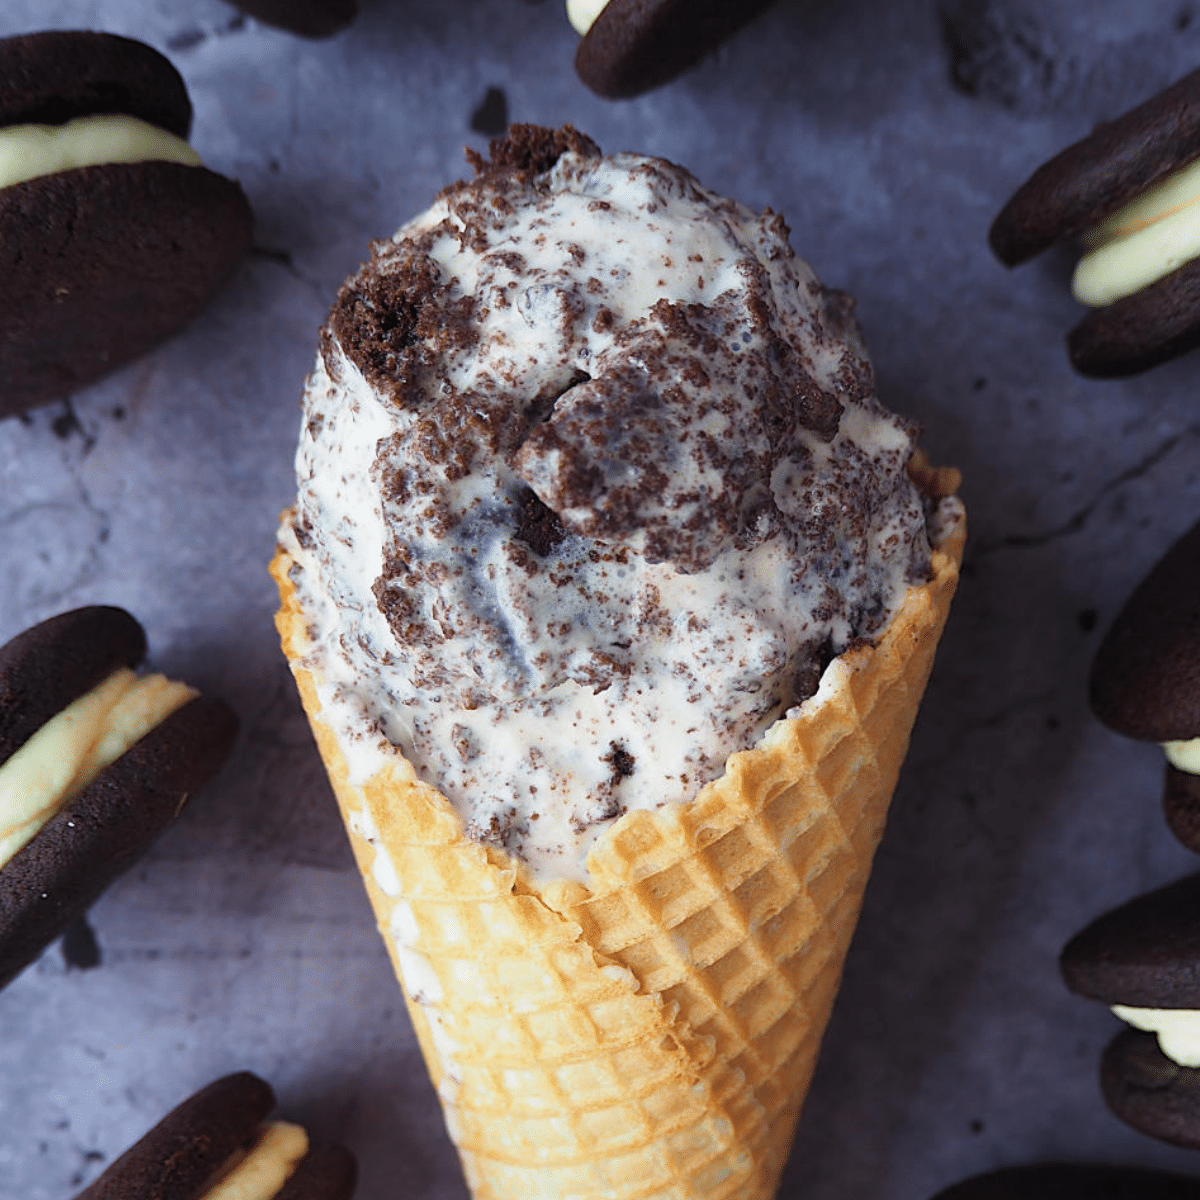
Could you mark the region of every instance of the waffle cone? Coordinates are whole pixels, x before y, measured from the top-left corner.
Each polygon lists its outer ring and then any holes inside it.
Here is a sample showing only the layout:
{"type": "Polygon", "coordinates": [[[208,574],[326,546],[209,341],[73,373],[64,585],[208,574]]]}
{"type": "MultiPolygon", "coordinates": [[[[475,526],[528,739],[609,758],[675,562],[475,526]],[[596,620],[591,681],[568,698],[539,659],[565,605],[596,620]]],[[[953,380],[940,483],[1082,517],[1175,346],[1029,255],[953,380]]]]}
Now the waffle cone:
{"type": "MultiPolygon", "coordinates": [[[[271,564],[283,601],[276,621],[447,1122],[475,1200],[760,1200],[775,1194],[859,912],[870,867],[955,585],[965,529],[959,518],[934,552],[932,581],[911,590],[877,645],[853,648],[829,665],[818,693],[753,749],[732,754],[725,772],[688,803],[624,815],[589,854],[590,887],[565,882],[534,891],[505,854],[468,839],[448,799],[423,782],[400,753],[366,782],[352,782],[338,738],[321,716],[319,682],[301,664],[309,642],[284,551],[271,564]]],[[[956,473],[923,471],[922,483],[938,495],[951,490],[956,473]]]]}

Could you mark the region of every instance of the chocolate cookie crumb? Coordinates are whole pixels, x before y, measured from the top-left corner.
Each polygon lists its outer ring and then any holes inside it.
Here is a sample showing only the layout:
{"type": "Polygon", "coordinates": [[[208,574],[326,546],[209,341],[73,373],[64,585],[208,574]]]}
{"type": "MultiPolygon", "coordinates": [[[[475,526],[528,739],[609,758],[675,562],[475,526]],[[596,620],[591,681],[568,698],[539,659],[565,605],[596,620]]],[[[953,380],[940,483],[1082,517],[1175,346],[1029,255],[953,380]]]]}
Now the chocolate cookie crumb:
{"type": "Polygon", "coordinates": [[[433,260],[413,253],[387,273],[369,269],[362,270],[343,285],[330,317],[330,327],[342,348],[371,384],[388,391],[402,403],[416,404],[415,379],[418,369],[435,356],[423,346],[423,339],[437,335],[432,321],[423,318],[426,305],[441,287],[440,273],[433,260]]]}
{"type": "Polygon", "coordinates": [[[518,502],[516,537],[523,542],[539,556],[544,558],[566,537],[566,533],[557,514],[540,500],[532,490],[526,487],[520,491],[518,502]]]}
{"type": "Polygon", "coordinates": [[[826,638],[820,645],[809,649],[803,656],[793,684],[793,704],[800,704],[816,693],[825,670],[836,655],[830,638],[826,638]]]}
{"type": "Polygon", "coordinates": [[[61,948],[64,961],[68,969],[74,968],[82,970],[93,969],[101,965],[102,957],[99,945],[94,932],[85,915],[81,915],[66,928],[61,938],[61,948]]]}
{"type": "Polygon", "coordinates": [[[470,119],[470,129],[490,136],[502,134],[508,124],[508,106],[507,97],[503,89],[489,86],[483,99],[473,112],[470,119]]]}
{"type": "Polygon", "coordinates": [[[620,783],[622,779],[633,776],[635,768],[635,758],[622,745],[613,740],[610,744],[610,753],[604,759],[611,765],[613,773],[611,782],[615,785],[620,783]]]}
{"type": "Polygon", "coordinates": [[[596,143],[569,124],[555,129],[526,124],[513,124],[505,136],[493,140],[489,146],[490,162],[474,151],[467,150],[467,160],[479,176],[512,172],[527,175],[542,174],[549,171],[563,154],[570,152],[586,157],[598,157],[601,152],[596,143]]]}

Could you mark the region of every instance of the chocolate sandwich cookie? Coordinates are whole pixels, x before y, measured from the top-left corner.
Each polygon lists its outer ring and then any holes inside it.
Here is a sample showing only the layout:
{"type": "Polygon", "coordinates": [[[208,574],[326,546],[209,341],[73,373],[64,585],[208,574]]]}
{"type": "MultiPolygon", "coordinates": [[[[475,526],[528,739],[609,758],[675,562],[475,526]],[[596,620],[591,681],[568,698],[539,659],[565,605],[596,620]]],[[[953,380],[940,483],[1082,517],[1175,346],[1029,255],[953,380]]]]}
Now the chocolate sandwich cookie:
{"type": "Polygon", "coordinates": [[[276,1105],[271,1086],[247,1071],[220,1078],[180,1104],[78,1196],[75,1200],[204,1200],[209,1196],[241,1200],[349,1200],[354,1191],[357,1166],[352,1155],[339,1145],[310,1150],[307,1134],[297,1125],[265,1121],[276,1105]]]}
{"type": "Polygon", "coordinates": [[[351,23],[358,14],[357,0],[231,0],[239,9],[265,23],[310,38],[330,37],[351,23]]]}
{"type": "Polygon", "coordinates": [[[932,1200],[1200,1200],[1200,1178],[1136,1167],[1088,1163],[1048,1162],[1000,1169],[962,1181],[938,1193],[932,1200]]]}
{"type": "Polygon", "coordinates": [[[159,675],[138,676],[133,670],[145,655],[145,637],[136,620],[119,608],[96,606],[67,612],[39,624],[0,647],[0,987],[6,985],[133,863],[225,761],[236,734],[237,718],[224,703],[159,675]]]}
{"type": "Polygon", "coordinates": [[[1137,373],[1200,345],[1200,177],[1200,71],[1193,72],[1142,105],[1096,129],[1037,170],[1010,199],[991,227],[988,239],[997,257],[1010,267],[1022,263],[1060,240],[1081,236],[1087,252],[1077,268],[1073,287],[1076,297],[1094,309],[1067,337],[1072,364],[1085,376],[1118,377],[1137,373]]]}
{"type": "Polygon", "coordinates": [[[1115,731],[1131,738],[1162,743],[1168,760],[1162,804],[1169,827],[1186,846],[1200,853],[1200,527],[1198,523],[1173,545],[1128,598],[1098,648],[1089,678],[1089,701],[1095,716],[1115,731]]]}
{"type": "Polygon", "coordinates": [[[1114,1113],[1141,1131],[1176,1144],[1200,1148],[1200,875],[1193,875],[1135,899],[1100,917],[1069,941],[1059,960],[1064,979],[1071,991],[1107,1003],[1117,1015],[1136,1028],[1121,1033],[1104,1054],[1101,1073],[1102,1091],[1114,1113]]]}
{"type": "Polygon", "coordinates": [[[57,30],[0,40],[0,274],[5,280],[0,307],[0,418],[62,396],[125,364],[179,329],[199,312],[250,247],[253,219],[246,197],[236,182],[206,169],[186,141],[192,114],[184,83],[166,58],[137,41],[99,33],[57,30]]]}
{"type": "Polygon", "coordinates": [[[673,79],[691,67],[768,7],[774,0],[567,0],[568,18],[582,36],[575,58],[576,69],[583,82],[600,96],[616,99],[635,97],[673,79]]]}

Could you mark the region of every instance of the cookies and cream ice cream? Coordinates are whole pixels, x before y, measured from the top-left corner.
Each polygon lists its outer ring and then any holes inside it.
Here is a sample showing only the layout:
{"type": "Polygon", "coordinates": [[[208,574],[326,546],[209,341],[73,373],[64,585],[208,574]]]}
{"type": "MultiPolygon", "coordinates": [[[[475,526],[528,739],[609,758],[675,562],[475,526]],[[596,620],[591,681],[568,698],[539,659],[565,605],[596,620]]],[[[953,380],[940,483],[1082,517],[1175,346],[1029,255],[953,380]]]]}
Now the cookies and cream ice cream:
{"type": "Polygon", "coordinates": [[[469,1188],[479,1200],[773,1197],[818,1052],[880,834],[955,584],[965,531],[953,473],[912,459],[912,429],[880,407],[847,299],[823,288],[789,248],[782,219],[718,198],[673,164],[629,154],[606,158],[579,133],[517,127],[425,213],[383,242],[338,295],[306,390],[297,505],[286,515],[271,570],[281,592],[277,627],[469,1188]]]}
{"type": "Polygon", "coordinates": [[[304,665],[320,681],[324,718],[335,725],[353,778],[367,779],[394,745],[457,807],[472,837],[508,849],[539,878],[586,878],[586,851],[619,814],[687,799],[815,690],[830,658],[882,631],[912,585],[929,578],[928,507],[907,474],[915,429],[880,405],[847,297],[824,288],[791,249],[783,219],[714,195],[677,165],[628,153],[605,157],[580,133],[517,127],[477,168],[477,179],[447,188],[432,207],[382,243],[338,296],[307,386],[297,466],[299,497],[280,534],[311,641],[304,665]]]}

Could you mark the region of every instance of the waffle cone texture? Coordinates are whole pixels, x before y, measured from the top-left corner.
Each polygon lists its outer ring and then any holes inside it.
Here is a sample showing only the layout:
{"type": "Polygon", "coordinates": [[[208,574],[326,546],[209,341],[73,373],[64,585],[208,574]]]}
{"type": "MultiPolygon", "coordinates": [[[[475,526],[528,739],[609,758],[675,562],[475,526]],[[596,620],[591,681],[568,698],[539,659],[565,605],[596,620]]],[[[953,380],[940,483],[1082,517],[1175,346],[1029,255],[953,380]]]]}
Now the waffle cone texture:
{"type": "MultiPolygon", "coordinates": [[[[591,887],[562,882],[535,892],[505,854],[468,839],[452,806],[400,754],[364,783],[352,783],[335,731],[322,718],[318,679],[300,665],[309,643],[284,551],[271,564],[282,598],[276,623],[474,1200],[767,1200],[776,1190],[837,989],[874,855],[957,579],[965,528],[960,518],[934,550],[932,581],[913,589],[876,645],[856,647],[834,660],[798,716],[779,721],[755,748],[730,755],[725,772],[688,803],[626,814],[595,845],[588,858],[591,887]]],[[[948,494],[957,472],[926,472],[920,482],[936,494],[948,494]]]]}

